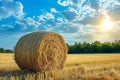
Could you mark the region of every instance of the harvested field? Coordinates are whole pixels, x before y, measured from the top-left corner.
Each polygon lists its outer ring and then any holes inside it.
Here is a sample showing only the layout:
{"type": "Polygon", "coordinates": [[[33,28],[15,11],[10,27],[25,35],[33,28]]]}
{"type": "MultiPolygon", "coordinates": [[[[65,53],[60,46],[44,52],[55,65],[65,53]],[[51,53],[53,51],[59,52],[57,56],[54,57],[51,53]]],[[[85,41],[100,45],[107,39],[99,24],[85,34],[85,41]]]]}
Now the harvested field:
{"type": "Polygon", "coordinates": [[[1,70],[0,76],[0,80],[3,79],[5,80],[9,78],[11,80],[25,79],[26,80],[35,80],[33,79],[40,80],[120,80],[120,76],[119,78],[120,72],[120,54],[76,54],[68,55],[67,60],[65,64],[65,66],[63,70],[56,70],[50,71],[43,73],[37,73],[26,71],[27,70],[21,71],[18,67],[15,62],[14,59],[13,54],[0,54],[0,72],[1,70]]]}

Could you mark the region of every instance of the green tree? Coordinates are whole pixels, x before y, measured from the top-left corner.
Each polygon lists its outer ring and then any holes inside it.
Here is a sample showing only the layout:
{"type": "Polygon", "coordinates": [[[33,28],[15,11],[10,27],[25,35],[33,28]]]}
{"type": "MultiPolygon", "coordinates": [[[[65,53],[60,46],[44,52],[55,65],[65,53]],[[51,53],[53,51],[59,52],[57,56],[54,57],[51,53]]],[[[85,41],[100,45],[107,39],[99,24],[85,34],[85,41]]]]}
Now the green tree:
{"type": "Polygon", "coordinates": [[[75,42],[73,45],[69,45],[67,44],[69,51],[69,53],[73,53],[71,54],[78,53],[120,53],[120,40],[116,40],[113,42],[106,42],[102,43],[99,41],[95,41],[92,43],[86,43],[88,42],[81,43],[79,42],[80,43],[75,42]]]}
{"type": "Polygon", "coordinates": [[[82,44],[83,53],[88,53],[92,50],[89,49],[91,49],[91,45],[89,43],[85,42],[82,44]]]}
{"type": "Polygon", "coordinates": [[[92,43],[91,46],[91,52],[96,53],[103,52],[101,51],[102,43],[101,45],[100,41],[96,41],[92,43]]]}
{"type": "Polygon", "coordinates": [[[0,53],[5,53],[5,50],[2,48],[0,48],[0,53]]]}
{"type": "Polygon", "coordinates": [[[112,44],[109,42],[104,42],[102,45],[102,52],[105,53],[111,53],[112,51],[112,44]]]}

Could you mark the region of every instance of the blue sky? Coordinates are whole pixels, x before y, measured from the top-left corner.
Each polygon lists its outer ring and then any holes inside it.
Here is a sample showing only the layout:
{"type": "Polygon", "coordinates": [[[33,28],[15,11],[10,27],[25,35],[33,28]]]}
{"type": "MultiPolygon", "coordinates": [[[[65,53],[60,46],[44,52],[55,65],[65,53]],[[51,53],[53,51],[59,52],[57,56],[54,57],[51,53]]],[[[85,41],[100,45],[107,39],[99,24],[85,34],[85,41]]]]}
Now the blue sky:
{"type": "Polygon", "coordinates": [[[72,44],[75,42],[84,42],[84,41],[88,42],[92,42],[96,40],[103,41],[101,42],[107,41],[111,41],[118,40],[120,39],[119,35],[120,35],[120,9],[120,0],[51,0],[53,1],[45,0],[0,0],[0,48],[11,49],[13,49],[20,37],[26,34],[31,32],[43,30],[52,31],[56,32],[62,35],[67,43],[72,44]]]}

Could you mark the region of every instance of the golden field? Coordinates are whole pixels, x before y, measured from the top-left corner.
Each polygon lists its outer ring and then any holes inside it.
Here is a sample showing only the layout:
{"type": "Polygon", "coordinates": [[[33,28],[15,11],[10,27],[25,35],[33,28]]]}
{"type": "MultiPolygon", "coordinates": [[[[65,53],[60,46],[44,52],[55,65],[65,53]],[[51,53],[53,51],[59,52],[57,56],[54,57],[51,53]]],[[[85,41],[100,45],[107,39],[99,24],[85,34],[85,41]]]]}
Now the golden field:
{"type": "Polygon", "coordinates": [[[26,70],[22,71],[17,65],[14,60],[14,54],[0,54],[0,80],[120,80],[120,54],[69,54],[66,61],[65,66],[63,70],[55,70],[43,73],[37,72],[39,73],[31,72],[30,72],[26,70]]]}

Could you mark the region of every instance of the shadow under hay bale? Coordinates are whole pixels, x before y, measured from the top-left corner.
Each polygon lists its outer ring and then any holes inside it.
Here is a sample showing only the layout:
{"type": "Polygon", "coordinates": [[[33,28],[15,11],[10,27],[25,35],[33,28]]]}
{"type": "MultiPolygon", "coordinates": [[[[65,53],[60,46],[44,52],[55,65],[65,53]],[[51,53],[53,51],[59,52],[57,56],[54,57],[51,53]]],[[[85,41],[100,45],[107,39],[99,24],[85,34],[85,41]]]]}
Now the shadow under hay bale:
{"type": "Polygon", "coordinates": [[[21,69],[26,69],[34,71],[38,72],[37,71],[43,72],[52,70],[57,69],[62,69],[64,65],[67,55],[68,50],[65,42],[62,36],[54,32],[42,31],[38,31],[40,32],[34,32],[26,35],[21,38],[16,45],[14,50],[15,54],[15,60],[18,65],[21,69]]]}

